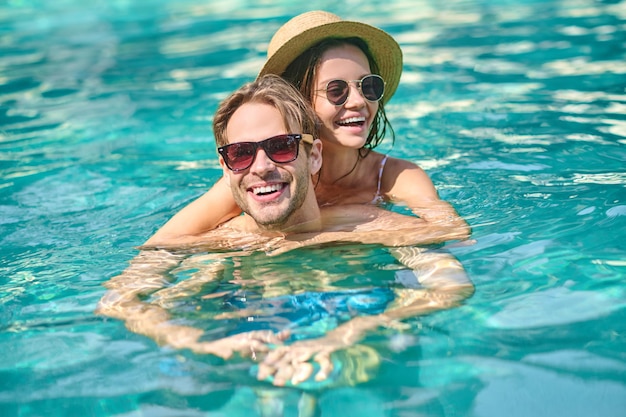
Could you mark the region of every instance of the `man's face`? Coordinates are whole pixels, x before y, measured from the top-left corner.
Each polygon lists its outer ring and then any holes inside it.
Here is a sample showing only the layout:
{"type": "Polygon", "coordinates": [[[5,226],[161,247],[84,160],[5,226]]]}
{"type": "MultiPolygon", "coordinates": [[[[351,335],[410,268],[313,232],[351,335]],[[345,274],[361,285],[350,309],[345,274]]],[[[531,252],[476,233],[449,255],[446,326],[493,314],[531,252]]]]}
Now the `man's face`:
{"type": "MultiPolygon", "coordinates": [[[[273,162],[262,148],[258,148],[252,165],[245,170],[234,172],[227,168],[221,155],[220,162],[223,168],[225,177],[230,186],[235,200],[241,209],[253,218],[259,226],[270,229],[284,229],[297,225],[300,217],[298,213],[307,197],[311,181],[309,165],[304,147],[300,145],[298,158],[292,162],[282,164],[273,162]]],[[[227,125],[226,134],[229,144],[240,142],[259,142],[277,135],[302,132],[290,132],[284,124],[282,114],[274,107],[267,104],[251,102],[242,105],[232,116],[227,125]]]]}

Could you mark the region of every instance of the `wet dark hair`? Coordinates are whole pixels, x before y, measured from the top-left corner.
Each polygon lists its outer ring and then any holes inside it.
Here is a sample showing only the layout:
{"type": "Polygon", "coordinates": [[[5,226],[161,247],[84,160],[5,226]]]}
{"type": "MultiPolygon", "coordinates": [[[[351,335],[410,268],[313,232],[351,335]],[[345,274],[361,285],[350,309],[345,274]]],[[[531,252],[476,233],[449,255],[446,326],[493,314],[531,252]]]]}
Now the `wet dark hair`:
{"type": "MultiPolygon", "coordinates": [[[[335,47],[346,45],[352,45],[357,47],[364,53],[368,60],[371,73],[379,75],[379,68],[365,41],[357,37],[351,37],[349,38],[328,38],[321,41],[310,48],[293,61],[286,69],[281,76],[295,86],[302,94],[306,98],[312,103],[314,98],[315,90],[315,80],[321,57],[328,50],[335,47]]],[[[395,141],[395,134],[391,125],[387,118],[382,100],[377,103],[379,103],[377,112],[375,116],[365,144],[359,151],[359,155],[362,159],[373,149],[377,147],[383,140],[388,130],[393,144],[395,141]]]]}

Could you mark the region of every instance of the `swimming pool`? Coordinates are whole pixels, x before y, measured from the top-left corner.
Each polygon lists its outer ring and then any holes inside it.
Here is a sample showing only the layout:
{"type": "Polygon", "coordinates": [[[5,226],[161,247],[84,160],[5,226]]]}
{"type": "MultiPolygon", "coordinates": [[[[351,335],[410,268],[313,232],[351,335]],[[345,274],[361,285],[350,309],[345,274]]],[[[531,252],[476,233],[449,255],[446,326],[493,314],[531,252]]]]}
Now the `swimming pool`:
{"type": "MultiPolygon", "coordinates": [[[[380,351],[383,361],[374,379],[353,387],[329,387],[321,396],[323,415],[455,416],[624,416],[626,401],[626,3],[618,1],[454,0],[448,2],[393,0],[382,6],[321,1],[316,7],[382,27],[398,38],[405,55],[403,79],[388,109],[398,140],[381,146],[388,153],[418,162],[428,171],[439,190],[472,225],[474,245],[448,247],[463,264],[477,291],[462,307],[410,320],[410,330],[374,333],[365,343],[380,351]]],[[[94,315],[94,309],[104,290],[101,284],[122,271],[143,241],[180,208],[221,176],[210,130],[211,116],[220,99],[259,71],[270,36],[286,19],[307,9],[304,1],[279,2],[172,0],[44,1],[10,0],[0,4],[0,272],[0,416],[233,416],[254,415],[254,383],[242,373],[242,362],[221,364],[189,353],[158,348],[151,340],[127,331],[120,322],[94,315]]],[[[371,264],[388,262],[385,253],[351,248],[312,250],[315,269],[339,275],[344,280],[369,283],[371,264]],[[335,250],[351,258],[344,266],[329,262],[335,250]]],[[[286,390],[286,415],[294,415],[299,392],[286,390]]],[[[285,260],[284,270],[295,267],[285,260]]]]}

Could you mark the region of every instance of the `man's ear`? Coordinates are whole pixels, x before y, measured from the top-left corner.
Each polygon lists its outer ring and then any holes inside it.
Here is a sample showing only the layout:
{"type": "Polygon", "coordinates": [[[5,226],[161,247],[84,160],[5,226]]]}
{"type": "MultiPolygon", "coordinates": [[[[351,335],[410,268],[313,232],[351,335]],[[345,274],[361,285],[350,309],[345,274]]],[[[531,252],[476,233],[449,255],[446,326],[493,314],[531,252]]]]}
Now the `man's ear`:
{"type": "Polygon", "coordinates": [[[226,165],[224,161],[222,156],[220,155],[218,159],[221,167],[223,171],[223,176],[227,185],[230,187],[230,171],[226,165]]]}
{"type": "Polygon", "coordinates": [[[315,175],[321,169],[322,163],[322,143],[320,139],[315,139],[312,145],[309,157],[309,167],[311,175],[315,175]]]}

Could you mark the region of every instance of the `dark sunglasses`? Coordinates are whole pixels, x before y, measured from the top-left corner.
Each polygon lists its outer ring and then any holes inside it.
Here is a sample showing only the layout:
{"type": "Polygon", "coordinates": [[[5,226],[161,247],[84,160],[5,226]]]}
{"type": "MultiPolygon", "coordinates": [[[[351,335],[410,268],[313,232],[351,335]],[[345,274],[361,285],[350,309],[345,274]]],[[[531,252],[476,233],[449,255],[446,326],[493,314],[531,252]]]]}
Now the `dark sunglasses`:
{"type": "Polygon", "coordinates": [[[311,144],[313,143],[313,136],[309,134],[282,134],[257,142],[240,142],[227,145],[218,148],[218,152],[223,158],[226,165],[231,171],[236,172],[242,171],[247,169],[254,163],[258,148],[262,148],[269,159],[276,163],[282,164],[291,162],[298,158],[299,144],[300,141],[311,144]]]}
{"type": "Polygon", "coordinates": [[[367,100],[371,102],[377,102],[384,96],[385,83],[382,77],[378,75],[372,74],[364,76],[361,80],[332,80],[327,83],[326,88],[318,91],[325,91],[329,102],[337,106],[343,105],[348,99],[350,92],[349,83],[352,82],[356,83],[362,96],[367,100]]]}

